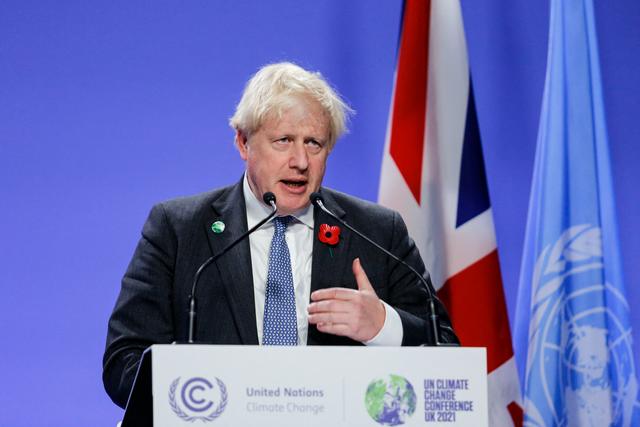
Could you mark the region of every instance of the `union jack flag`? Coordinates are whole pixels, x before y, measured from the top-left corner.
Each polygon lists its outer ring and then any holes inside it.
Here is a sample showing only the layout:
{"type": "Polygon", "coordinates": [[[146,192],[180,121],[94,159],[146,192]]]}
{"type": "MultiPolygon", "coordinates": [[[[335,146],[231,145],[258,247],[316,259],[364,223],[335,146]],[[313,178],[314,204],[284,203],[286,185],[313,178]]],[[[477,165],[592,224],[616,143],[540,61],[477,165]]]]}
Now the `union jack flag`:
{"type": "Polygon", "coordinates": [[[522,422],[520,391],[500,270],[494,226],[485,173],[481,142],[469,69],[462,17],[459,2],[450,0],[407,0],[404,4],[403,17],[394,87],[382,167],[379,202],[400,212],[423,257],[439,296],[447,307],[454,327],[463,346],[487,347],[488,368],[489,426],[520,426],[522,422]]]}

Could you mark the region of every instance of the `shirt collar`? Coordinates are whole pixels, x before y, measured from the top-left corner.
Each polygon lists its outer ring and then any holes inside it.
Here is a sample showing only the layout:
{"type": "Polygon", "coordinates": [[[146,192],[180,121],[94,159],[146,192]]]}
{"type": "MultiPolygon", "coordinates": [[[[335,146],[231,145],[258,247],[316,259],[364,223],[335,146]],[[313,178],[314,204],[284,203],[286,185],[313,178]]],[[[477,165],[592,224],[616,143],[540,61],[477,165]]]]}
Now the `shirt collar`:
{"type": "MultiPolygon", "coordinates": [[[[247,214],[247,224],[249,229],[256,225],[261,220],[271,212],[271,208],[258,199],[250,188],[246,172],[245,173],[243,179],[243,190],[245,203],[247,214]]],[[[313,230],[314,226],[313,208],[310,204],[305,208],[296,212],[291,215],[299,222],[304,225],[313,230]]]]}

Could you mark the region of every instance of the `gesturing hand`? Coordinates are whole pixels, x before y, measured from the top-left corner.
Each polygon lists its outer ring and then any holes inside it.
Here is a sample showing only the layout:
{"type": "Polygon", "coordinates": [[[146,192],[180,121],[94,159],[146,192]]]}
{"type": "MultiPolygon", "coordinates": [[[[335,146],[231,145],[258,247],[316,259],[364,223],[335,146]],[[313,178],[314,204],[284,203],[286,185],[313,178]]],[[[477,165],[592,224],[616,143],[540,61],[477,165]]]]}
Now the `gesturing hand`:
{"type": "Polygon", "coordinates": [[[385,308],[382,302],[377,296],[362,267],[359,258],[353,260],[352,269],[358,286],[358,290],[337,287],[318,290],[311,294],[312,303],[308,306],[309,323],[316,325],[319,331],[331,334],[345,336],[357,341],[364,342],[368,341],[377,335],[384,325],[385,317],[385,308]]]}

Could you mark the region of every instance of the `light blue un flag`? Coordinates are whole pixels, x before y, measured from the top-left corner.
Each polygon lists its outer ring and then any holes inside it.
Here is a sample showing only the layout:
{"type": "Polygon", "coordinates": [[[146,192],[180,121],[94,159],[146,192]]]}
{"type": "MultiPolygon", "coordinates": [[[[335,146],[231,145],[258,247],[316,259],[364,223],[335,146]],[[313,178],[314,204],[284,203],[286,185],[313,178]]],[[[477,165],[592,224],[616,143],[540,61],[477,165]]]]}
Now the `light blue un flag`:
{"type": "Polygon", "coordinates": [[[618,242],[614,202],[592,0],[551,0],[548,61],[518,299],[515,336],[520,372],[524,385],[525,426],[640,426],[639,408],[637,402],[638,388],[634,363],[628,304],[625,295],[618,242]]]}

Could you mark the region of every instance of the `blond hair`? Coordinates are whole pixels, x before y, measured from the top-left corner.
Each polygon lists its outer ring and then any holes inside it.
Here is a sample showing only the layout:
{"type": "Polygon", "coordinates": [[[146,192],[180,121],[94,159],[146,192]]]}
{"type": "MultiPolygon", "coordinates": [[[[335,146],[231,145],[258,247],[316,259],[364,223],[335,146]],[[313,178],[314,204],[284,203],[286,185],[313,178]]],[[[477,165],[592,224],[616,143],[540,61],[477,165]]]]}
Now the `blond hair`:
{"type": "Polygon", "coordinates": [[[330,134],[329,148],[331,149],[339,137],[347,131],[347,123],[348,117],[353,111],[323,77],[319,72],[310,72],[295,64],[288,62],[265,65],[247,82],[241,99],[234,114],[228,122],[233,129],[242,131],[248,136],[259,129],[269,114],[275,113],[279,117],[291,104],[292,97],[306,97],[318,102],[325,111],[330,121],[330,134]]]}

